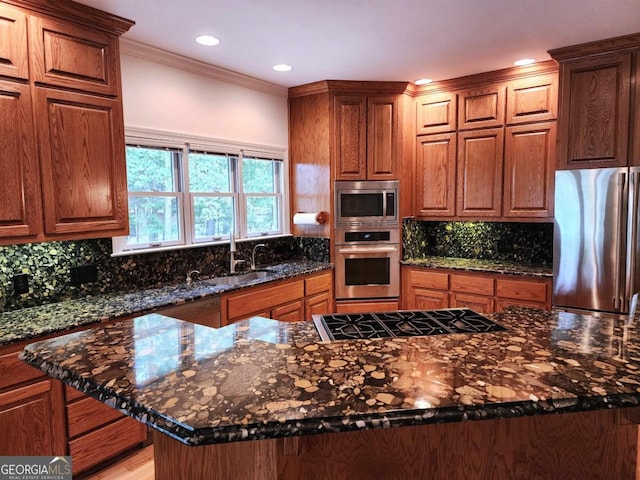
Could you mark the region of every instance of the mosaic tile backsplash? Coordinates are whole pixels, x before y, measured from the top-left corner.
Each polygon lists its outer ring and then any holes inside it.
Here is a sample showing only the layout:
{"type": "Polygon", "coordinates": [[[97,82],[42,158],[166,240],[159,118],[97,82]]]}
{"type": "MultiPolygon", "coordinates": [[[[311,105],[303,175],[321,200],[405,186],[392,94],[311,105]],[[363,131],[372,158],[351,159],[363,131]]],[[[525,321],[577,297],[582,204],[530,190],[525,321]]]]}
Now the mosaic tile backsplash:
{"type": "MultiPolygon", "coordinates": [[[[202,276],[211,276],[229,273],[229,245],[224,245],[115,257],[111,257],[112,250],[111,239],[102,239],[29,244],[0,247],[0,312],[35,306],[102,293],[124,292],[171,283],[184,281],[187,271],[199,270],[202,276]],[[77,286],[70,283],[70,267],[92,263],[97,266],[98,281],[77,286]],[[13,289],[13,274],[28,273],[30,290],[28,294],[16,295],[13,289]]],[[[256,253],[257,267],[289,260],[305,260],[329,262],[329,240],[324,238],[284,237],[265,241],[237,242],[236,259],[245,259],[247,264],[238,266],[238,270],[248,268],[252,250],[257,243],[265,243],[267,247],[258,249],[256,253]]]]}
{"type": "Polygon", "coordinates": [[[553,260],[553,223],[471,222],[428,222],[405,218],[403,222],[403,243],[405,260],[435,256],[465,258],[514,262],[529,265],[551,267],[553,260]]]}

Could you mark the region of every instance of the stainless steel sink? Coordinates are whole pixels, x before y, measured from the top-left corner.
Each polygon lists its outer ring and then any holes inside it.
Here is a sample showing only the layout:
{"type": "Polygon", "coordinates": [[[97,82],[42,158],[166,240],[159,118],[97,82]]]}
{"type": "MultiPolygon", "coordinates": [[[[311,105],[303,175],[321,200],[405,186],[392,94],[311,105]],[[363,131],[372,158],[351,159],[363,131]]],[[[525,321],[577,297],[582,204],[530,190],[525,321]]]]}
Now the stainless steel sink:
{"type": "Polygon", "coordinates": [[[261,270],[259,271],[253,271],[245,273],[233,275],[226,276],[214,277],[204,280],[204,282],[225,285],[233,285],[247,283],[258,280],[264,279],[275,275],[275,272],[261,270]]]}

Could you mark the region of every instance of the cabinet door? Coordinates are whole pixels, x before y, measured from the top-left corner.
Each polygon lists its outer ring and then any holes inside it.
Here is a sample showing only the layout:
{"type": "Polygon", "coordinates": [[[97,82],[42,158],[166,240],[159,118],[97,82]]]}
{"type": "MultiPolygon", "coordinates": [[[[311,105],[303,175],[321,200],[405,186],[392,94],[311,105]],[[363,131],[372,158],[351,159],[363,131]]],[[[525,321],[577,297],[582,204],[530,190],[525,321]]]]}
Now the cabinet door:
{"type": "Polygon", "coordinates": [[[493,217],[501,215],[503,148],[503,128],[463,132],[458,133],[458,167],[457,190],[457,216],[493,217]]]}
{"type": "Polygon", "coordinates": [[[190,322],[218,329],[221,325],[220,303],[220,297],[216,297],[197,300],[183,304],[159,309],[155,313],[190,322]]]}
{"type": "Polygon", "coordinates": [[[398,146],[399,130],[398,115],[399,104],[397,96],[387,96],[383,97],[368,97],[367,102],[367,156],[367,180],[388,180],[397,178],[398,146]]]}
{"type": "Polygon", "coordinates": [[[414,287],[410,289],[410,297],[408,300],[405,308],[410,309],[427,310],[436,309],[449,308],[449,296],[448,292],[444,291],[430,290],[418,287],[414,287]]]}
{"type": "Polygon", "coordinates": [[[13,7],[4,4],[0,4],[0,75],[23,79],[29,79],[28,64],[27,35],[27,19],[25,14],[13,7]]]}
{"type": "Polygon", "coordinates": [[[505,97],[506,87],[503,85],[493,85],[482,88],[465,90],[459,93],[459,99],[458,128],[459,130],[502,126],[504,124],[505,106],[505,97]]]}
{"type": "Polygon", "coordinates": [[[456,133],[423,136],[418,138],[416,159],[415,190],[415,215],[420,216],[428,216],[447,217],[455,215],[456,160],[456,133]]]}
{"type": "Polygon", "coordinates": [[[518,124],[552,120],[557,117],[557,89],[558,81],[556,73],[511,81],[507,87],[506,124],[518,124]]]}
{"type": "Polygon", "coordinates": [[[74,93],[36,87],[38,133],[40,150],[44,204],[45,234],[87,233],[94,237],[126,234],[128,230],[127,188],[122,111],[120,101],[74,93]]]}
{"type": "Polygon", "coordinates": [[[416,103],[416,119],[417,135],[432,134],[456,131],[457,109],[457,94],[449,92],[434,94],[419,97],[416,103]]]}
{"type": "Polygon", "coordinates": [[[0,80],[0,145],[0,176],[3,185],[0,191],[0,238],[11,238],[35,236],[41,230],[40,187],[38,165],[35,149],[35,139],[33,128],[30,87],[26,85],[0,80]]]}
{"type": "Polygon", "coordinates": [[[506,131],[504,161],[504,175],[503,216],[508,217],[553,217],[553,199],[554,169],[556,141],[556,122],[548,122],[536,124],[508,127],[506,131]]]}
{"type": "Polygon", "coordinates": [[[62,399],[62,386],[59,382],[52,380],[44,380],[33,384],[11,390],[0,394],[0,428],[3,433],[0,439],[0,449],[2,455],[13,456],[42,456],[65,455],[65,438],[62,399]]]}
{"type": "Polygon", "coordinates": [[[336,180],[366,180],[366,111],[367,107],[366,98],[362,96],[335,96],[333,102],[333,129],[334,133],[333,146],[334,163],[336,170],[336,180]]]}
{"type": "Polygon", "coordinates": [[[305,306],[303,300],[298,300],[293,302],[273,308],[271,312],[271,318],[275,320],[290,322],[295,322],[305,320],[305,306]]]}
{"type": "Polygon", "coordinates": [[[333,313],[333,304],[331,296],[329,292],[326,292],[314,295],[305,299],[305,317],[307,320],[311,320],[313,315],[319,315],[333,313]]]}
{"type": "Polygon", "coordinates": [[[46,18],[30,17],[31,77],[36,82],[115,96],[119,94],[120,85],[118,37],[99,30],[76,26],[46,18]]]}
{"type": "Polygon", "coordinates": [[[603,55],[562,63],[560,67],[560,90],[558,145],[558,169],[626,166],[628,162],[628,143],[631,78],[631,52],[622,52],[614,54],[603,55]]]}
{"type": "Polygon", "coordinates": [[[490,313],[494,311],[493,302],[493,298],[489,297],[459,293],[451,293],[451,308],[467,308],[479,313],[490,313]]]}

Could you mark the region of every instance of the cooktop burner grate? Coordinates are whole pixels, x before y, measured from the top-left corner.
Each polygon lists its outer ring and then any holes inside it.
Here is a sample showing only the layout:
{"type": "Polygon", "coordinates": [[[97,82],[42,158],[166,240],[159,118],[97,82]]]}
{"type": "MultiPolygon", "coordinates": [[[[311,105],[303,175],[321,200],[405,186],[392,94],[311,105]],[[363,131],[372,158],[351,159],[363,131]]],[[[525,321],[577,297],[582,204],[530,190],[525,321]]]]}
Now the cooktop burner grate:
{"type": "Polygon", "coordinates": [[[504,331],[504,327],[469,309],[444,309],[425,311],[403,311],[376,313],[317,315],[313,316],[315,326],[323,340],[366,339],[392,337],[425,336],[458,333],[478,333],[504,331]]]}

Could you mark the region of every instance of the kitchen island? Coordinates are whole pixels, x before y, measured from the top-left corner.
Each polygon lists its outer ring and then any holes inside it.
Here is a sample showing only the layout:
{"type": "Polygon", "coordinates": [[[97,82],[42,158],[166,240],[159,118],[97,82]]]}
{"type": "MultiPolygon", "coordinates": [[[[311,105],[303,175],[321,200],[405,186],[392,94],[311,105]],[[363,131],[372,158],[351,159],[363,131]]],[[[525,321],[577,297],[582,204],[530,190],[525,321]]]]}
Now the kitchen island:
{"type": "Polygon", "coordinates": [[[22,354],[26,362],[154,428],[156,478],[348,479],[530,479],[629,479],[636,478],[638,430],[635,420],[640,402],[640,342],[636,326],[623,327],[623,319],[524,309],[513,309],[490,317],[507,330],[475,334],[454,334],[425,337],[320,342],[312,322],[288,324],[258,317],[217,330],[157,315],[150,315],[29,345],[22,354]]]}

